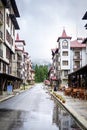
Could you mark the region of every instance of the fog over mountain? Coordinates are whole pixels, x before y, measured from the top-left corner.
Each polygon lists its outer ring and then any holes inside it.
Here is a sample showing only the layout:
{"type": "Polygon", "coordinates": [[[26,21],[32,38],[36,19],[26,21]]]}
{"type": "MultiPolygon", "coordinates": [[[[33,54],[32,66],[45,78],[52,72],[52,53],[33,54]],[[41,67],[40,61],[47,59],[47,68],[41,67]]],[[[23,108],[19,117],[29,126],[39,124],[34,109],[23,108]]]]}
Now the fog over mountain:
{"type": "Polygon", "coordinates": [[[52,62],[46,59],[36,59],[32,61],[32,64],[34,65],[38,64],[36,65],[50,65],[51,63],[52,62]]]}

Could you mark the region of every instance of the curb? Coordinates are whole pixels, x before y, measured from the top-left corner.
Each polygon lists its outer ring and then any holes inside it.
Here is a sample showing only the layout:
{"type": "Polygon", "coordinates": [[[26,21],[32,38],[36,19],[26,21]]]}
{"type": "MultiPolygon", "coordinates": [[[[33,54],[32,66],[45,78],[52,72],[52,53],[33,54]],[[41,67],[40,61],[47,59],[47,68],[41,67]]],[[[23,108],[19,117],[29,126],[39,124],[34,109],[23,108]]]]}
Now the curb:
{"type": "Polygon", "coordinates": [[[9,96],[8,96],[4,98],[0,99],[0,102],[2,102],[11,98],[15,96],[16,95],[11,95],[9,96]]]}
{"type": "Polygon", "coordinates": [[[64,103],[64,104],[52,93],[50,93],[56,100],[59,104],[59,106],[60,104],[62,108],[64,108],[68,113],[69,111],[69,113],[75,120],[79,126],[82,130],[87,130],[87,121],[81,116],[72,108],[68,105],[66,104],[68,103],[64,103]]]}
{"type": "Polygon", "coordinates": [[[21,90],[16,92],[15,94],[4,97],[5,98],[0,99],[0,102],[2,102],[11,98],[22,93],[27,91],[28,90],[32,88],[32,85],[31,87],[25,90],[21,90]]]}

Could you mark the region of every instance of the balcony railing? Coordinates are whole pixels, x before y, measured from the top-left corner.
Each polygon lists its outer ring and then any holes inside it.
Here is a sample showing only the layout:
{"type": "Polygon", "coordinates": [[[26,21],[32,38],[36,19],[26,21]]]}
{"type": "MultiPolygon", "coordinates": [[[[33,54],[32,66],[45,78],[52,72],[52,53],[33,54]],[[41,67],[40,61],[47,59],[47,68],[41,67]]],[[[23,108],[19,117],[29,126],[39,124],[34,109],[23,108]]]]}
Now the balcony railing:
{"type": "Polygon", "coordinates": [[[75,71],[80,68],[80,65],[74,65],[73,69],[74,67],[74,71],[75,71]]]}
{"type": "Polygon", "coordinates": [[[81,58],[81,56],[80,55],[76,55],[75,57],[74,55],[74,60],[80,60],[81,58]]]}
{"type": "Polygon", "coordinates": [[[0,49],[0,57],[3,57],[3,51],[4,50],[0,49]]]}

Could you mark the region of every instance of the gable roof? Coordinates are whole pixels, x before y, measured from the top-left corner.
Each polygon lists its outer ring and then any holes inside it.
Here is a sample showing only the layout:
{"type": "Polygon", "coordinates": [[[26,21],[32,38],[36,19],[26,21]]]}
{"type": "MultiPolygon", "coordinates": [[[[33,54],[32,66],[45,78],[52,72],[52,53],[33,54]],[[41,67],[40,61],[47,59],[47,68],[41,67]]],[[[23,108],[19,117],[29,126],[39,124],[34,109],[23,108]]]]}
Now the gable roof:
{"type": "Polygon", "coordinates": [[[17,7],[16,2],[15,0],[10,0],[12,7],[14,11],[16,17],[20,17],[20,15],[17,7]]]}
{"type": "Polygon", "coordinates": [[[52,53],[52,55],[56,55],[54,54],[58,53],[58,48],[54,48],[56,49],[51,49],[52,53]]]}
{"type": "Polygon", "coordinates": [[[60,39],[66,39],[64,38],[68,39],[71,39],[73,37],[68,36],[66,33],[65,29],[64,28],[62,34],[59,38],[58,36],[57,43],[59,40],[60,39]]]}

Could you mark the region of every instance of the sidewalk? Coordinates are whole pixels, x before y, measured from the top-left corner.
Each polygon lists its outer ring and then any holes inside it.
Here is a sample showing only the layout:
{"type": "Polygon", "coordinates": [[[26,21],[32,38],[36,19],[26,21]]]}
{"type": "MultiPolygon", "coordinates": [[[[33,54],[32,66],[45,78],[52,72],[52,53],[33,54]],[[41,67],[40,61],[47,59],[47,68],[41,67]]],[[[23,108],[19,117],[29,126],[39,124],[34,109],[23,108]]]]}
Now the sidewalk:
{"type": "Polygon", "coordinates": [[[8,94],[8,92],[3,92],[3,95],[0,95],[0,102],[4,101],[12,97],[25,91],[33,87],[31,86],[28,87],[28,88],[24,90],[19,88],[20,89],[14,89],[13,92],[8,94]]]}
{"type": "Polygon", "coordinates": [[[81,126],[84,130],[87,130],[87,100],[82,100],[77,98],[73,98],[70,96],[65,96],[63,92],[59,91],[55,92],[51,92],[52,96],[57,99],[60,104],[61,105],[73,116],[76,121],[77,119],[77,121],[81,126]],[[57,94],[62,96],[65,100],[65,103],[62,103],[60,99],[56,96],[55,95],[56,92],[57,94]]]}

